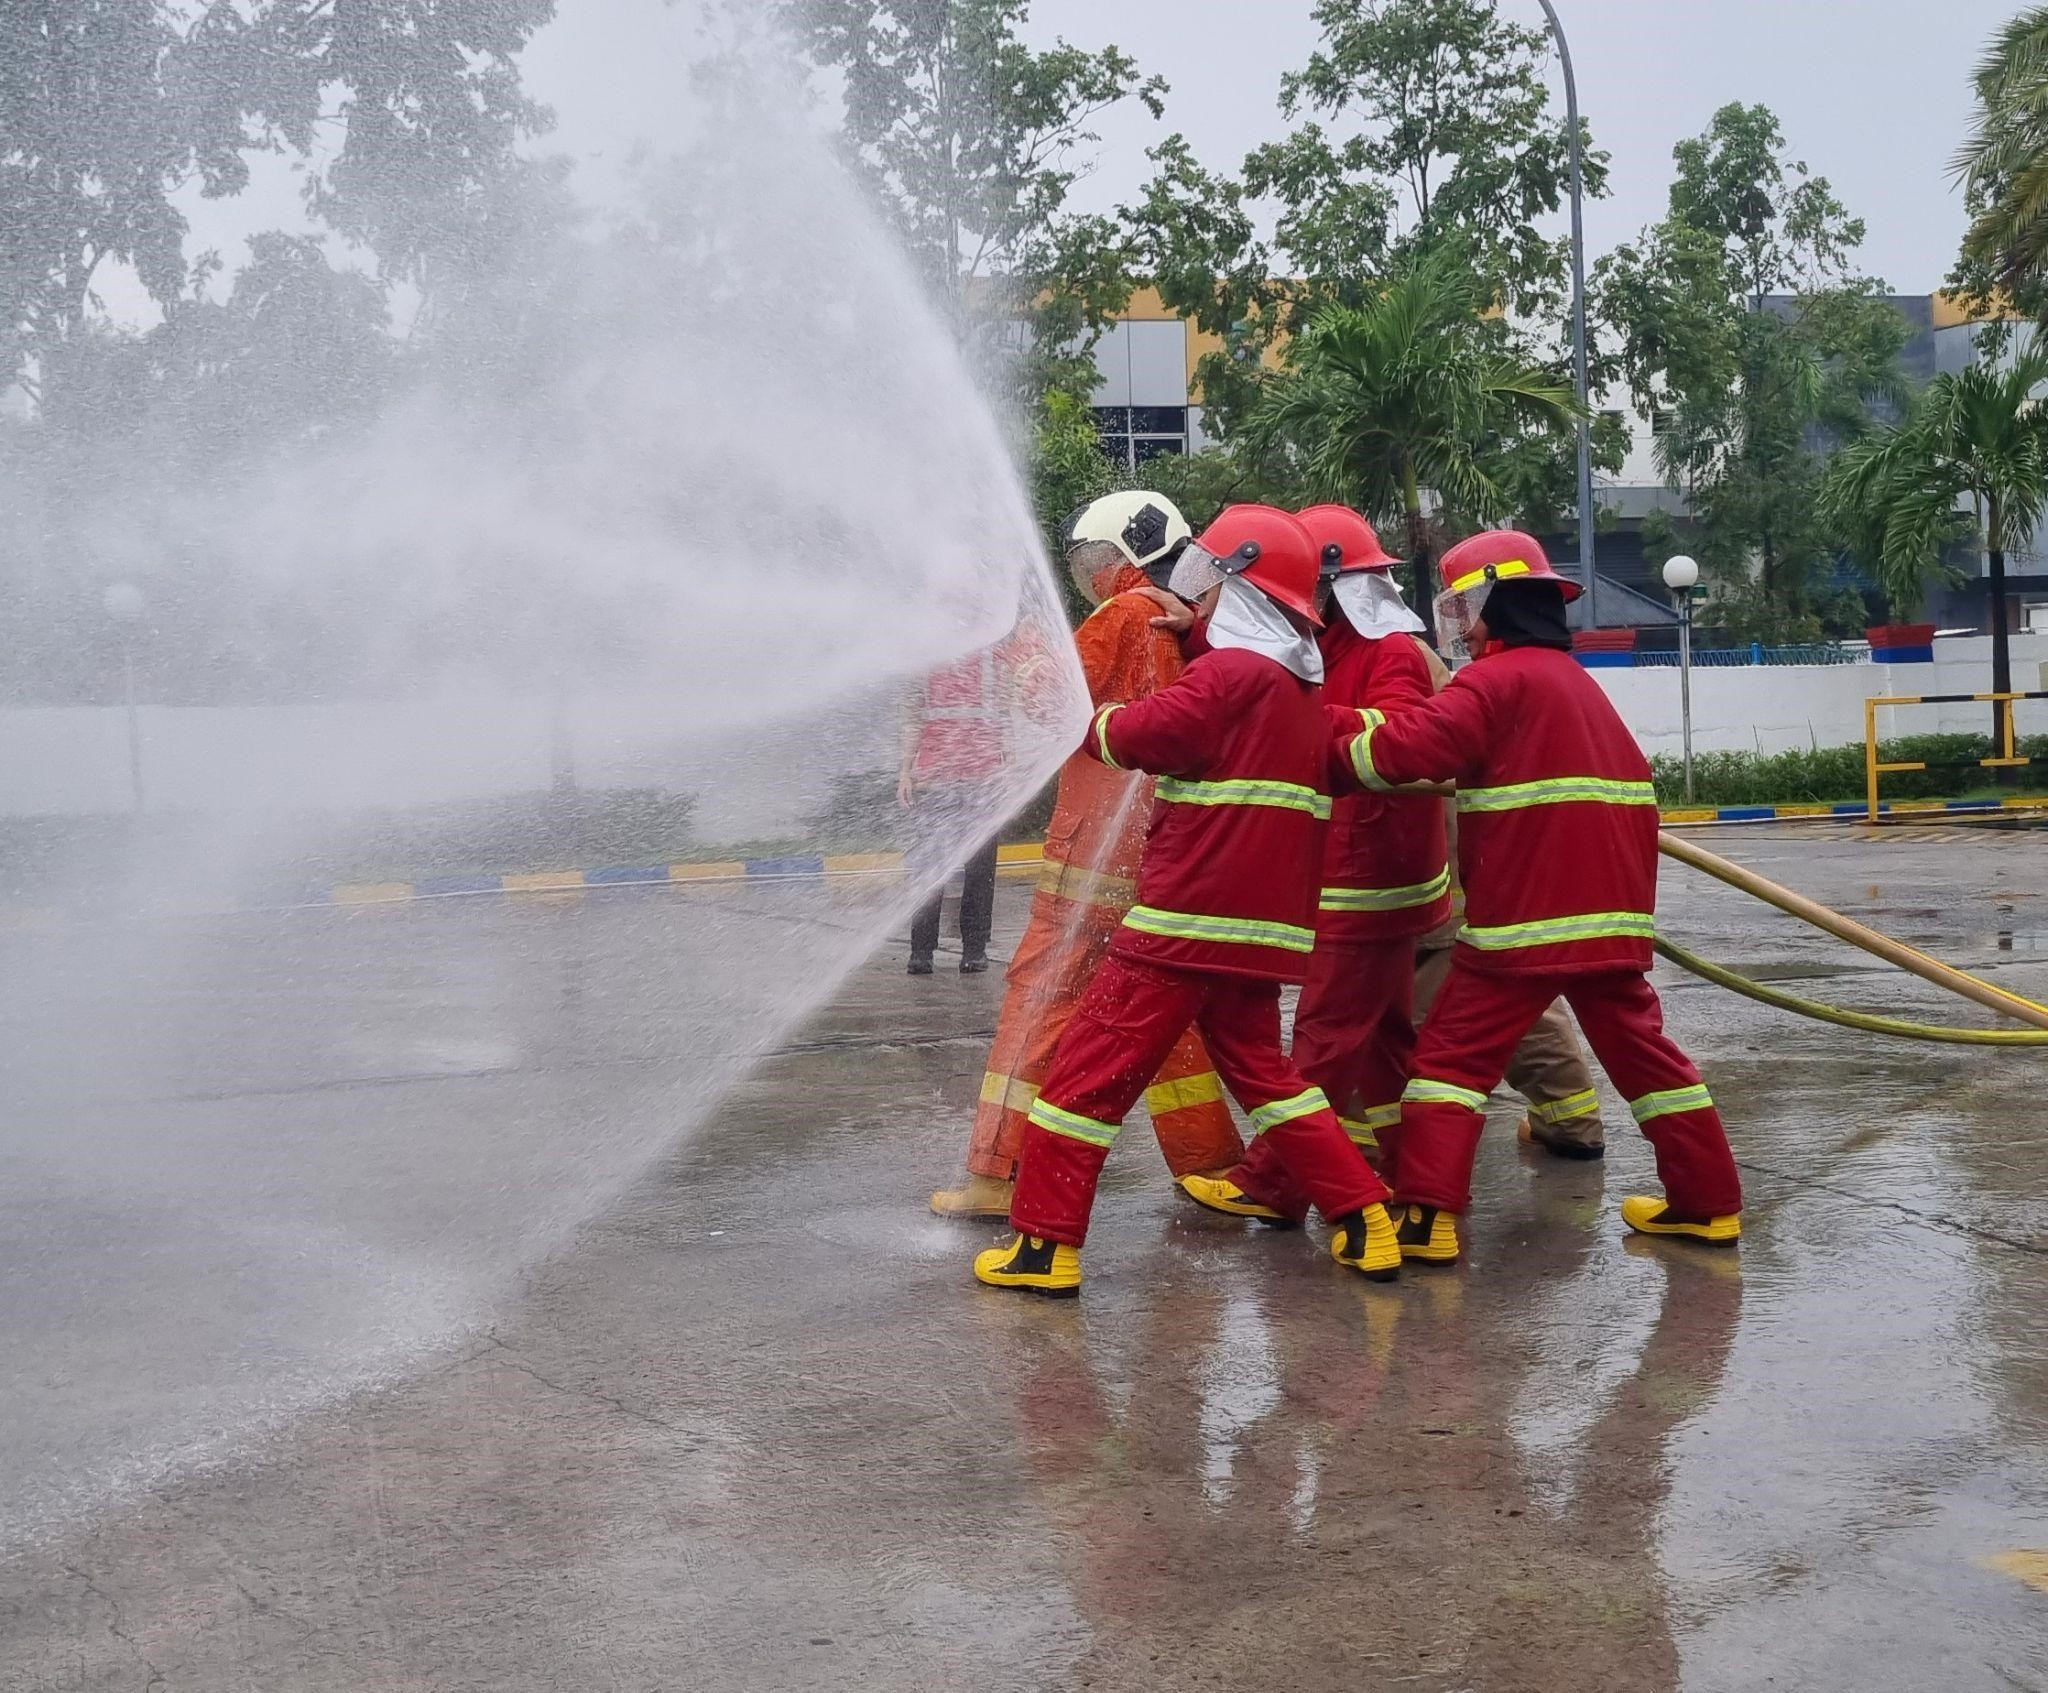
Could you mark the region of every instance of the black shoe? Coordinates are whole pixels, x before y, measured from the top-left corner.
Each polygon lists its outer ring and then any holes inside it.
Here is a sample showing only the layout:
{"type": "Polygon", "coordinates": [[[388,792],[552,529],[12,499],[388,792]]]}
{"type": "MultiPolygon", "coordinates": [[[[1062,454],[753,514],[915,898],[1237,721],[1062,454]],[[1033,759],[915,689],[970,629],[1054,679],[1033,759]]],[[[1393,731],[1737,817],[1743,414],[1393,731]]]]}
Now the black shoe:
{"type": "Polygon", "coordinates": [[[933,959],[929,956],[914,956],[910,959],[907,969],[907,975],[915,977],[931,976],[934,972],[933,959]]]}
{"type": "Polygon", "coordinates": [[[964,975],[977,975],[989,971],[990,961],[985,952],[964,953],[959,966],[960,973],[964,975]]]}

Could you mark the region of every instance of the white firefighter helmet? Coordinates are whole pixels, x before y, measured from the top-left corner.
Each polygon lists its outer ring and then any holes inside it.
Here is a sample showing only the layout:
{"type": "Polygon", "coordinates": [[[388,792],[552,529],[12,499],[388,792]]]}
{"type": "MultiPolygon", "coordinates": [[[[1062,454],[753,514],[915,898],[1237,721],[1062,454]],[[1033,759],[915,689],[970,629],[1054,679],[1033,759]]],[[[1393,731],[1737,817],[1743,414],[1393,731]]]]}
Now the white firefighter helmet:
{"type": "Polygon", "coordinates": [[[1146,490],[1122,490],[1102,496],[1074,512],[1065,525],[1063,552],[1087,542],[1105,542],[1116,547],[1129,561],[1162,586],[1182,548],[1192,537],[1191,527],[1174,503],[1159,493],[1146,490]]]}

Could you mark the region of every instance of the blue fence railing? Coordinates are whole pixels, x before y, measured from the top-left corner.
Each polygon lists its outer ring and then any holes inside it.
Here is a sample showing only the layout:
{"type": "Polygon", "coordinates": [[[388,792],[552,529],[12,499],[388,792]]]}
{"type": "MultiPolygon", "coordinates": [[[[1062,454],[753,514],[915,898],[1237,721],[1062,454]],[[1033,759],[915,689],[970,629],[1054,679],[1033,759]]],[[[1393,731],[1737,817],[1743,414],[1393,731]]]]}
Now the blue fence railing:
{"type": "MultiPolygon", "coordinates": [[[[1761,665],[1829,665],[1862,663],[1868,659],[1867,650],[1860,648],[1846,648],[1829,642],[1784,646],[1765,646],[1754,643],[1746,647],[1694,649],[1692,663],[1700,667],[1731,667],[1761,665]]],[[[1635,667],[1677,667],[1680,657],[1675,650],[1638,650],[1633,655],[1635,667]]]]}

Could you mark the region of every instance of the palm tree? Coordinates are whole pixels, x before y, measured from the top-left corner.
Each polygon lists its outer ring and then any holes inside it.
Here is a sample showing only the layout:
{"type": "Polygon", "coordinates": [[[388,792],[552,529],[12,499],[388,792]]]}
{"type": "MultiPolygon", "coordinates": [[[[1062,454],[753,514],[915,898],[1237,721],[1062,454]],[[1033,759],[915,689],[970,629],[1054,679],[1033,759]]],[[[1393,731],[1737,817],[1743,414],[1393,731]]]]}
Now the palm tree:
{"type": "Polygon", "coordinates": [[[1480,281],[1455,251],[1428,251],[1361,306],[1334,304],[1319,310],[1289,349],[1289,372],[1272,386],[1247,423],[1253,450],[1290,459],[1302,484],[1317,498],[1340,501],[1380,518],[1396,514],[1405,527],[1416,605],[1431,604],[1433,538],[1422,500],[1426,489],[1445,507],[1472,518],[1505,518],[1509,499],[1487,467],[1505,436],[1529,427],[1566,431],[1580,415],[1571,385],[1552,371],[1522,363],[1501,350],[1497,327],[1485,321],[1490,302],[1480,281]]]}
{"type": "Polygon", "coordinates": [[[1952,170],[1965,184],[1975,219],[1965,239],[1964,258],[1987,267],[1997,284],[2016,297],[2048,269],[2048,7],[2034,6],[2014,18],[1993,40],[1974,74],[1979,110],[1969,138],[1955,158],[1952,170]]]}
{"type": "Polygon", "coordinates": [[[1989,557],[1992,604],[1993,692],[2010,692],[2006,556],[2009,549],[2028,543],[2048,508],[2048,412],[2034,398],[2048,382],[2048,348],[2036,347],[1999,369],[1980,364],[1934,378],[1903,423],[1844,450],[1829,475],[1828,507],[1849,530],[1877,538],[1887,590],[1925,581],[1931,563],[1956,533],[1958,508],[1967,501],[1975,510],[1974,533],[1989,557]]]}

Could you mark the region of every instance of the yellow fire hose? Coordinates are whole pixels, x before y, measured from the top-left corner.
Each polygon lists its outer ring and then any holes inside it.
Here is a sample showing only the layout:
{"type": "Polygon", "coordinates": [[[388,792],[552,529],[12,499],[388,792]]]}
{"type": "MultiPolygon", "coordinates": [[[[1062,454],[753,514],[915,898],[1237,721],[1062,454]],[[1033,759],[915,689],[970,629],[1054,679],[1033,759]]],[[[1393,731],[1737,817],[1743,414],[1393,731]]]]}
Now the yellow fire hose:
{"type": "Polygon", "coordinates": [[[1842,1027],[1905,1038],[1954,1044],[2017,1047],[2048,1046],[2048,1008],[1956,969],[1670,833],[1659,832],[1661,852],[1935,984],[2009,1018],[2033,1025],[2029,1030],[1998,1030],[1929,1025],[1845,1010],[1768,987],[1659,938],[1657,952],[1695,975],[1756,1001],[1842,1027]]]}

